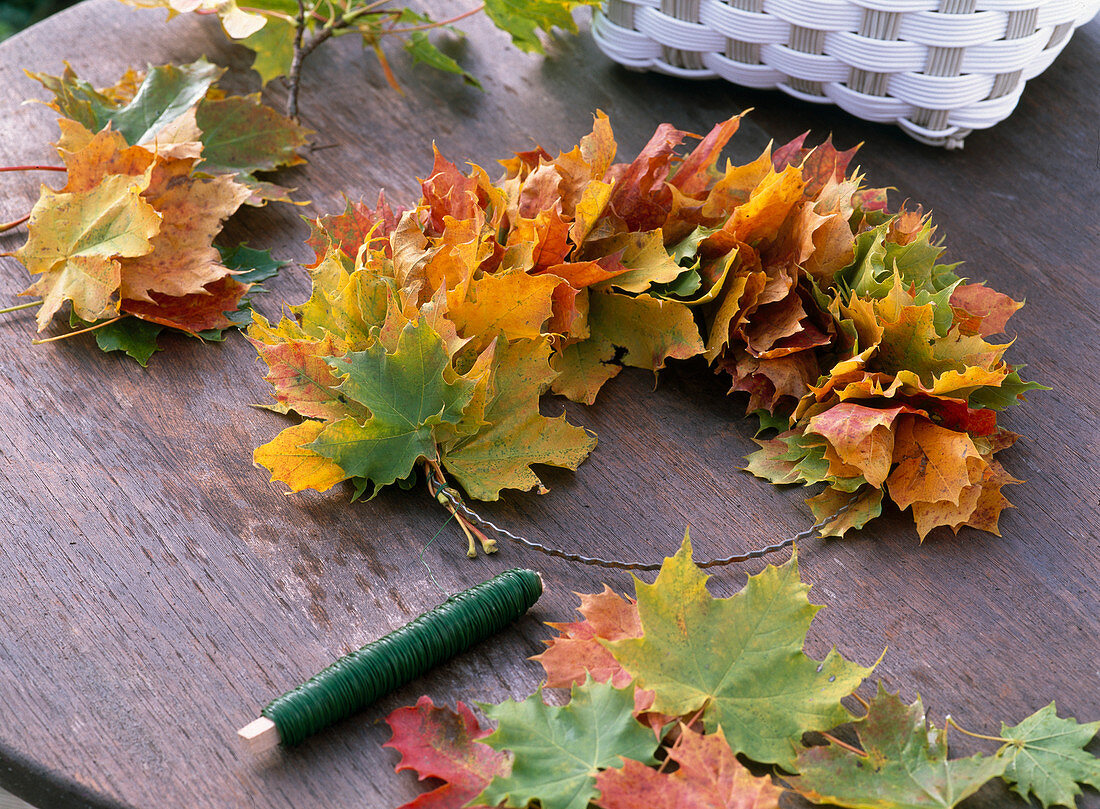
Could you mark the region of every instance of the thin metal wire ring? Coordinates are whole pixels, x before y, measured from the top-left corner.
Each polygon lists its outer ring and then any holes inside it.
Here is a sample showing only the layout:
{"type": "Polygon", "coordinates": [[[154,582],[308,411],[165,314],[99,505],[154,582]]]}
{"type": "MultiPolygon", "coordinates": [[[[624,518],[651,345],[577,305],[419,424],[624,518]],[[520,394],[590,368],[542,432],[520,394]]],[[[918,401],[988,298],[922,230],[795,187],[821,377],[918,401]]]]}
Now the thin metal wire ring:
{"type": "MultiPolygon", "coordinates": [[[[662,564],[607,559],[568,552],[547,546],[514,533],[481,516],[466,505],[457,491],[450,487],[436,487],[432,477],[427,475],[428,487],[434,498],[442,494],[453,507],[478,524],[538,552],[554,557],[587,565],[628,570],[653,571],[661,569],[662,564]]],[[[848,511],[855,503],[858,498],[854,496],[831,515],[825,517],[803,531],[780,542],[740,554],[695,563],[698,567],[705,568],[727,565],[765,556],[783,549],[799,541],[812,537],[816,532],[848,511]]]]}

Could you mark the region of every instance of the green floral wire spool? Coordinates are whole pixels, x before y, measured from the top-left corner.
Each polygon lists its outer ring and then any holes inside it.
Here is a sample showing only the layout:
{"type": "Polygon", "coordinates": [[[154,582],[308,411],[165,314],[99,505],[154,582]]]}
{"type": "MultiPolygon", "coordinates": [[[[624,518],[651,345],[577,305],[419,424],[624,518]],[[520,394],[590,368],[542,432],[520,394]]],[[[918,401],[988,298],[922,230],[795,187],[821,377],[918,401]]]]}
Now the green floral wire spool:
{"type": "Polygon", "coordinates": [[[452,596],[443,603],[407,624],[335,662],[302,685],[270,702],[261,712],[274,725],[282,744],[293,747],[320,730],[348,716],[501,630],[524,614],[542,594],[542,580],[534,571],[516,568],[508,570],[491,579],[452,596]]]}

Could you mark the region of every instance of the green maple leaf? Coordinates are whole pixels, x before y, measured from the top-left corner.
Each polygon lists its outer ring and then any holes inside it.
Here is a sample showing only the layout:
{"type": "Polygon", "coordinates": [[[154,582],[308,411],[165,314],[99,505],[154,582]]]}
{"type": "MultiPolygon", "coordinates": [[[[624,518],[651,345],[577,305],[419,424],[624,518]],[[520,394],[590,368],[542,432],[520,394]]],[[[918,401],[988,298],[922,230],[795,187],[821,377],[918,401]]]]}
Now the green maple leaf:
{"type": "Polygon", "coordinates": [[[572,686],[570,703],[562,707],[547,706],[543,701],[541,687],[524,702],[507,701],[499,705],[480,705],[486,714],[500,723],[496,730],[481,741],[498,750],[511,750],[514,756],[510,775],[496,777],[473,802],[524,808],[537,799],[542,809],[584,809],[598,794],[594,777],[602,768],[622,766],[622,757],[650,764],[659,741],[653,732],[639,723],[633,716],[634,702],[633,688],[616,689],[609,684],[597,683],[589,676],[585,684],[572,686]]]}
{"type": "MultiPolygon", "coordinates": [[[[122,351],[145,367],[153,353],[161,350],[156,339],[166,327],[160,324],[145,321],[135,317],[126,317],[96,329],[95,336],[98,347],[105,352],[122,351]]],[[[69,325],[73,328],[86,328],[96,324],[83,320],[71,312],[69,325]]]]}
{"type": "Polygon", "coordinates": [[[1076,797],[1081,791],[1078,784],[1084,784],[1100,790],[1100,760],[1083,749],[1100,730],[1100,721],[1081,725],[1074,718],[1061,718],[1057,716],[1055,702],[1051,703],[1012,727],[1002,724],[1001,737],[1011,741],[1001,751],[1008,761],[1003,778],[1026,800],[1032,793],[1046,808],[1055,805],[1076,807],[1076,797]]]}
{"type": "Polygon", "coordinates": [[[404,48],[411,56],[415,64],[424,64],[429,67],[440,71],[461,76],[464,82],[479,89],[483,89],[479,81],[452,58],[441,51],[431,41],[426,33],[422,31],[414,31],[405,42],[404,48]]]}
{"type": "MultiPolygon", "coordinates": [[[[270,250],[260,250],[252,248],[243,243],[231,248],[218,247],[222,262],[226,267],[237,273],[234,277],[241,282],[255,285],[276,276],[289,262],[276,259],[272,257],[270,250]]],[[[256,286],[252,286],[250,292],[254,293],[262,290],[256,286]]]]}
{"type": "Polygon", "coordinates": [[[701,710],[708,731],[720,726],[734,752],[793,771],[804,731],[829,729],[852,718],[839,699],[853,692],[870,670],[844,660],[834,649],[819,663],[801,651],[810,625],[819,608],[807,600],[808,586],[800,581],[796,554],[782,567],[771,566],[749,579],[745,588],[731,598],[713,598],[706,589],[707,575],[693,563],[690,540],[686,535],[680,551],[664,563],[654,585],[636,580],[637,602],[643,630],[643,637],[603,643],[642,688],[655,691],[653,710],[678,717],[701,710]]]}
{"type": "Polygon", "coordinates": [[[288,75],[292,66],[294,47],[294,25],[291,21],[278,17],[268,17],[264,26],[253,34],[238,42],[256,53],[251,67],[258,73],[264,86],[277,77],[288,75]]]}
{"type": "Polygon", "coordinates": [[[537,35],[539,29],[548,32],[556,26],[571,33],[577,33],[577,28],[572,16],[572,10],[586,5],[597,6],[597,0],[487,0],[484,11],[496,26],[510,35],[514,44],[523,51],[543,53],[544,49],[537,35]]]}
{"type": "Polygon", "coordinates": [[[1026,393],[1035,390],[1051,390],[1052,388],[1033,381],[1025,381],[1019,375],[1019,371],[1024,365],[1016,365],[1003,380],[1000,386],[996,387],[989,386],[983,387],[970,394],[967,400],[969,406],[975,408],[988,408],[996,410],[1002,410],[1026,400],[1026,393]]]}
{"type": "Polygon", "coordinates": [[[284,166],[300,164],[306,162],[295,151],[308,143],[308,130],[260,102],[259,93],[248,96],[233,96],[222,99],[205,99],[196,109],[196,122],[202,133],[202,161],[197,170],[211,174],[236,173],[239,180],[247,183],[255,171],[271,171],[284,166]]]}
{"type": "Polygon", "coordinates": [[[372,416],[364,422],[348,416],[326,426],[307,448],[332,460],[351,477],[369,479],[378,488],[408,477],[418,459],[437,455],[434,427],[444,422],[457,424],[473,394],[475,383],[461,378],[449,383],[445,377],[451,362],[440,337],[423,319],[407,324],[400,333],[395,351],[390,354],[378,340],[366,350],[328,361],[333,370],[346,377],[337,389],[343,397],[363,405],[372,416]]]}
{"type": "Polygon", "coordinates": [[[213,83],[225,70],[201,59],[193,63],[181,66],[167,65],[150,68],[133,98],[124,105],[116,104],[77,76],[68,65],[61,77],[27,72],[29,76],[55,94],[53,105],[63,116],[81,123],[92,132],[98,132],[108,124],[124,136],[128,144],[135,145],[150,142],[159,131],[202,100],[213,83]]]}
{"type": "Polygon", "coordinates": [[[547,464],[575,470],[594,448],[597,441],[581,428],[567,424],[564,414],[553,419],[539,413],[539,397],[555,376],[549,365],[550,345],[545,339],[498,344],[494,359],[493,383],[495,394],[483,416],[488,425],[468,438],[463,439],[443,455],[444,465],[471,496],[483,500],[497,500],[503,488],[526,490],[543,485],[530,466],[535,463],[547,464]]]}
{"type": "Polygon", "coordinates": [[[954,272],[958,264],[943,265],[936,262],[946,249],[939,243],[933,241],[934,227],[927,223],[910,243],[903,245],[885,240],[895,217],[855,237],[855,258],[852,264],[837,273],[835,281],[844,290],[861,297],[884,298],[893,286],[893,276],[896,270],[907,288],[913,286],[924,295],[918,302],[922,304],[934,300],[937,304],[937,313],[946,318],[941,334],[945,332],[951,321],[950,309],[947,305],[951,290],[962,280],[954,272]]]}
{"type": "Polygon", "coordinates": [[[945,732],[926,725],[924,710],[919,698],[913,705],[905,705],[897,695],[886,692],[880,682],[877,696],[871,701],[867,715],[856,727],[865,755],[859,755],[836,745],[807,749],[798,758],[799,776],[786,779],[794,789],[811,801],[859,809],[949,809],[976,791],[990,779],[1004,773],[1006,760],[1001,756],[985,757],[979,755],[949,761],[945,732]]]}

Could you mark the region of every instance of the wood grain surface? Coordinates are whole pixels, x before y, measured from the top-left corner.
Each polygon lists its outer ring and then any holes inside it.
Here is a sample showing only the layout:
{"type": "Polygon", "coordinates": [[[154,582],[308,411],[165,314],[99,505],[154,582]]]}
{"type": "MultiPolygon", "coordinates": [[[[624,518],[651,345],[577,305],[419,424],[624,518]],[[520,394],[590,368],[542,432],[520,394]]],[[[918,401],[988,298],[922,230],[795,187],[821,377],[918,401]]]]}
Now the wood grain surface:
{"type": "MultiPolygon", "coordinates": [[[[548,592],[519,625],[291,752],[250,757],[233,735],[264,703],[341,655],[392,629],[443,599],[417,557],[446,516],[423,492],[387,492],[372,502],[349,505],[347,490],[287,496],[251,463],[252,449],[286,425],[280,416],[248,406],[269,398],[254,350],[236,335],[219,345],[170,336],[145,371],[126,357],[100,354],[90,338],[32,347],[32,312],[0,318],[0,785],[43,807],[378,807],[393,807],[421,791],[411,773],[395,774],[382,716],[428,692],[437,702],[523,698],[540,682],[541,667],[524,659],[542,649],[546,620],[572,620],[575,591],[632,590],[628,575],[562,563],[506,545],[497,556],[467,561],[461,536],[448,528],[422,556],[443,588],[454,592],[517,564],[542,570],[548,592]]],[[[306,69],[301,111],[318,144],[308,165],[282,175],[319,214],[342,208],[342,194],[410,201],[431,164],[431,141],[453,160],[486,164],[538,142],[551,151],[572,148],[599,107],[611,116],[623,159],[633,158],[660,121],[698,132],[745,106],[756,108],[729,149],[735,160],[754,158],[771,137],[782,142],[810,128],[845,147],[864,140],[858,161],[871,180],[932,209],[954,260],[1027,305],[1014,319],[1017,341],[1009,357],[1054,389],[1007,413],[1002,423],[1028,438],[999,457],[1026,485],[1013,487],[1000,538],[964,529],[957,538],[941,530],[919,546],[910,516],[893,513],[849,540],[804,543],[801,566],[823,611],[811,635],[810,652],[820,656],[834,643],[848,657],[869,665],[888,647],[877,675],[909,699],[920,693],[937,724],[949,713],[965,726],[990,733],[1055,699],[1062,714],[1100,720],[1100,567],[1098,314],[1100,255],[1100,20],[1083,27],[1050,70],[1031,82],[1014,117],[953,153],[923,147],[896,131],[769,93],[626,72],[604,59],[587,36],[555,38],[545,60],[512,51],[503,35],[474,19],[467,40],[447,45],[484,82],[484,93],[392,58],[407,95],[390,91],[377,64],[349,37],[321,48],[306,69]]],[[[692,362],[663,372],[655,392],[651,374],[623,373],[591,408],[565,406],[575,420],[599,432],[601,446],[577,474],[547,472],[550,495],[514,495],[486,512],[516,530],[564,548],[655,559],[673,551],[689,523],[699,555],[718,555],[791,535],[811,522],[802,490],[778,490],[737,470],[752,446],[741,400],[727,398],[722,380],[692,362]]],[[[54,113],[22,101],[46,95],[21,69],[60,73],[64,58],[94,84],[110,84],[128,66],[209,58],[228,67],[234,89],[256,89],[247,51],[227,44],[213,20],[131,9],[111,0],[90,0],[0,45],[0,163],[56,162],[54,113]]],[[[299,210],[276,205],[238,215],[226,235],[299,262],[310,257],[299,210]]],[[[40,176],[0,174],[0,222],[29,211],[40,176]]],[[[262,309],[305,298],[309,278],[295,266],[271,284],[262,309]]],[[[6,306],[29,281],[14,259],[0,259],[0,300],[6,306]]],[[[969,801],[968,807],[1024,806],[997,782],[969,801]]],[[[731,594],[763,561],[717,573],[713,591],[731,594]]],[[[14,250],[24,235],[0,235],[0,250],[14,250]]],[[[960,753],[984,748],[956,735],[960,753]]],[[[1078,805],[1100,807],[1091,790],[1078,805]]]]}

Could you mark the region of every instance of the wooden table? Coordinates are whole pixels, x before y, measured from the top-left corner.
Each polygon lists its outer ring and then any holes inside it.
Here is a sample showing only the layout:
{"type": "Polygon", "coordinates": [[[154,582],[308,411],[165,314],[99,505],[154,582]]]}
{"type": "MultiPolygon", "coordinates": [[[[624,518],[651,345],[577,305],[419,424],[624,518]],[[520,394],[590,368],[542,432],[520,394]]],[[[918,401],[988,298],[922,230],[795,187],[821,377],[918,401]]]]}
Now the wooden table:
{"type": "MultiPolygon", "coordinates": [[[[233,735],[271,697],[441,600],[417,556],[444,516],[422,493],[389,492],[370,503],[349,505],[347,491],[287,497],[251,464],[251,452],[286,423],[278,416],[248,406],[269,396],[252,348],[236,336],[219,346],[171,336],[146,370],[83,339],[32,347],[33,315],[26,311],[0,320],[1,520],[0,559],[0,786],[50,807],[390,807],[420,792],[412,774],[395,775],[382,716],[427,692],[438,702],[526,697],[540,680],[541,667],[526,660],[549,634],[542,620],[571,620],[575,591],[633,590],[626,574],[564,564],[507,545],[496,557],[466,560],[461,538],[449,529],[423,555],[442,587],[453,592],[515,565],[538,566],[549,588],[536,610],[514,628],[296,750],[250,757],[233,735]]],[[[1000,538],[967,530],[917,544],[910,517],[893,514],[850,540],[805,543],[802,568],[824,610],[811,636],[810,651],[819,656],[834,642],[847,657],[869,664],[888,646],[877,674],[909,699],[920,693],[937,723],[949,712],[965,726],[993,731],[1051,701],[1083,721],[1100,718],[1100,576],[1098,302],[1100,157],[1100,20],[1083,27],[1053,67],[1029,86],[1014,117],[953,153],[921,147],[892,128],[870,125],[773,94],[626,72],[607,62],[588,37],[554,39],[547,60],[518,54],[497,31],[476,20],[460,56],[486,86],[483,94],[394,59],[408,95],[398,97],[351,37],[320,49],[306,70],[302,113],[324,147],[285,179],[322,214],[342,207],[340,192],[410,201],[431,164],[431,141],[452,159],[486,164],[537,141],[552,151],[570,148],[588,129],[596,107],[610,113],[624,158],[635,155],[659,121],[697,132],[747,105],[757,107],[731,146],[735,159],[754,158],[771,137],[782,143],[809,127],[844,146],[867,141],[858,161],[871,179],[931,208],[955,260],[1028,305],[1017,317],[1013,359],[1055,389],[1008,413],[1003,423],[1029,437],[1001,457],[1027,485],[1012,488],[1000,538]]],[[[560,547],[657,558],[675,549],[688,522],[702,556],[790,535],[810,523],[801,490],[780,491],[737,470],[752,430],[718,378],[690,363],[663,373],[656,393],[646,373],[625,373],[593,408],[568,407],[573,418],[600,433],[600,448],[577,474],[549,473],[552,494],[511,496],[489,514],[560,547]]],[[[56,128],[51,110],[20,102],[45,94],[21,69],[60,73],[64,58],[93,83],[109,84],[127,67],[207,57],[231,67],[234,87],[252,87],[245,50],[228,45],[212,21],[185,14],[165,26],[162,12],[140,12],[108,0],[90,0],[0,45],[0,164],[52,162],[56,128]]],[[[310,257],[298,209],[275,205],[238,216],[227,233],[299,262],[310,257]]],[[[0,221],[25,214],[37,196],[37,176],[2,175],[0,221]]],[[[305,298],[309,279],[295,267],[272,284],[264,308],[305,298]]],[[[28,284],[21,266],[5,258],[0,286],[4,302],[28,284]]],[[[970,807],[1024,806],[997,783],[969,802],[970,807]]],[[[714,591],[727,595],[763,562],[718,573],[714,591]]],[[[23,235],[0,236],[0,249],[15,249],[23,235]]],[[[955,736],[959,753],[978,749],[955,736]]],[[[1093,791],[1079,805],[1100,806],[1093,791]]]]}

